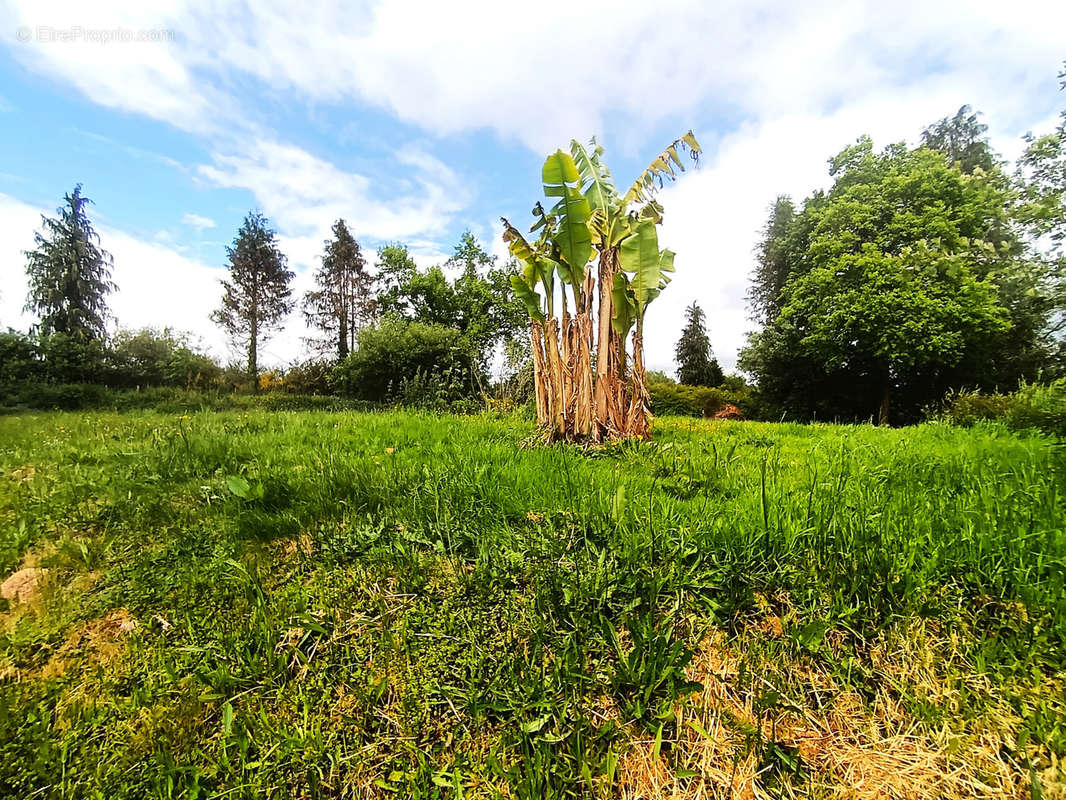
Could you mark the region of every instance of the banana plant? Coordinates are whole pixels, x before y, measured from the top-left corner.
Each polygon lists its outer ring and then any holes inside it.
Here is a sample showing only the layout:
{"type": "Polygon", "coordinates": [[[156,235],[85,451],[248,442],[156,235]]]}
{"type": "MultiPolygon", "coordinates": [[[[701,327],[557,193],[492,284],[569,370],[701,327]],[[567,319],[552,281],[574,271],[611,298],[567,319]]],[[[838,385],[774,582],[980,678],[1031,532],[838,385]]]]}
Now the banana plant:
{"type": "MultiPolygon", "coordinates": [[[[560,149],[548,156],[541,170],[545,196],[553,203],[547,210],[537,202],[531,231],[540,234],[532,244],[504,219],[504,238],[521,269],[511,280],[516,293],[531,314],[531,333],[542,350],[545,379],[537,384],[548,398],[543,412],[538,398],[538,421],[567,438],[646,437],[650,431],[643,361],[643,323],[647,307],[669,283],[675,254],[668,250],[659,251],[656,226],[662,221],[663,208],[654,198],[658,189],[685,169],[680,154],[687,150],[695,161],[701,150],[691,131],[673,141],[621,195],[603,159],[603,149],[593,138],[587,146],[572,140],[568,153],[560,149]],[[632,329],[633,371],[627,378],[626,338],[632,329]],[[555,316],[555,276],[559,276],[561,321],[555,316]],[[568,294],[573,298],[574,316],[569,315],[568,294]],[[595,330],[593,323],[594,295],[597,299],[595,330]]],[[[534,368],[537,373],[538,351],[534,341],[534,368]]]]}

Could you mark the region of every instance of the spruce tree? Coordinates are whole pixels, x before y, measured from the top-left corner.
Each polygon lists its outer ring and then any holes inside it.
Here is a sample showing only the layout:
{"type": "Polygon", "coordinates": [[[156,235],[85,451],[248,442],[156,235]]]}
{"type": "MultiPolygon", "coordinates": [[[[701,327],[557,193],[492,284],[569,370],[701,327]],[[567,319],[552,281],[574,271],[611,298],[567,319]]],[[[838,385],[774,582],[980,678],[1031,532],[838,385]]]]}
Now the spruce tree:
{"type": "Polygon", "coordinates": [[[366,264],[359,245],[342,219],[338,219],[332,228],[333,238],[326,241],[321,265],[315,274],[316,289],[305,294],[303,302],[304,315],[308,325],[318,328],[330,339],[330,349],[335,345],[338,359],[343,360],[353,348],[357,330],[373,316],[375,303],[372,293],[372,280],[365,268],[366,264]]]}
{"type": "Polygon", "coordinates": [[[79,183],[70,194],[64,196],[64,205],[57,209],[58,218],[42,217],[43,231],[35,234],[36,249],[26,252],[29,289],[25,309],[40,316],[39,329],[41,335],[64,334],[82,342],[97,341],[105,339],[108,314],[107,296],[117,288],[111,280],[112,256],[100,247],[100,238],[87,217],[86,208],[92,201],[82,195],[79,183]]]}
{"type": "Polygon", "coordinates": [[[686,324],[675,350],[675,354],[678,365],[677,373],[679,382],[686,385],[705,386],[711,387],[720,385],[724,379],[723,373],[712,351],[705,324],[705,314],[695,301],[685,310],[686,324]]]}
{"type": "Polygon", "coordinates": [[[222,281],[224,291],[221,307],[212,314],[212,318],[230,337],[234,344],[247,347],[248,371],[253,384],[253,390],[258,391],[258,346],[276,330],[293,307],[290,284],[294,275],[287,267],[287,260],[278,247],[275,232],[270,228],[266,219],[258,212],[251,212],[246,217],[232,245],[227,248],[229,279],[222,281]]]}

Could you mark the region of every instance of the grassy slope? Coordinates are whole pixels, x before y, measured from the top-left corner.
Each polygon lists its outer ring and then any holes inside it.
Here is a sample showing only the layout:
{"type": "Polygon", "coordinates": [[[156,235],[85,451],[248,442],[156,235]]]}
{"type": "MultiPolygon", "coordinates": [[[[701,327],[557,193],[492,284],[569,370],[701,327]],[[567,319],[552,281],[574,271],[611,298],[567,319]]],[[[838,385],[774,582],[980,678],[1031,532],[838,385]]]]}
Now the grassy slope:
{"type": "Polygon", "coordinates": [[[870,782],[894,772],[876,759],[895,735],[918,748],[928,795],[960,793],[979,784],[1016,793],[1066,749],[1062,687],[1066,613],[1063,460],[1049,440],[929,425],[909,429],[660,420],[653,444],[590,451],[525,445],[533,429],[516,419],[442,418],[404,413],[203,413],[184,416],[136,412],[26,415],[0,418],[0,573],[35,564],[50,568],[42,598],[0,614],[0,796],[66,797],[309,796],[568,796],[694,793],[726,782],[741,792],[825,794],[856,777],[840,764],[870,757],[870,782]]]}

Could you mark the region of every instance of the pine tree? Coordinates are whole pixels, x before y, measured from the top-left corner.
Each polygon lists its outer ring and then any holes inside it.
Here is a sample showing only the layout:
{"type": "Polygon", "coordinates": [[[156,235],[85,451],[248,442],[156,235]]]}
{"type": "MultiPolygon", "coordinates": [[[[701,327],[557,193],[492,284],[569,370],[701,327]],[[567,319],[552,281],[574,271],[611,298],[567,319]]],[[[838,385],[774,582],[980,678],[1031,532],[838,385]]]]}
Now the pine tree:
{"type": "Polygon", "coordinates": [[[227,248],[230,277],[222,282],[224,289],[221,307],[212,314],[212,318],[231,338],[235,344],[247,346],[248,370],[254,390],[258,392],[258,344],[267,339],[292,309],[290,282],[295,275],[287,267],[287,259],[279,250],[274,231],[269,228],[267,220],[258,212],[251,212],[245,219],[231,247],[227,248]]]}
{"type": "Polygon", "coordinates": [[[107,296],[117,288],[111,280],[112,256],[100,247],[100,238],[87,217],[86,207],[92,201],[82,195],[79,183],[71,193],[64,196],[65,204],[57,209],[58,218],[42,217],[43,231],[35,234],[36,249],[26,252],[29,290],[25,309],[40,316],[39,330],[45,337],[59,332],[84,342],[103,340],[106,335],[106,321],[108,317],[107,296]]]}
{"type": "Polygon", "coordinates": [[[354,347],[356,332],[373,316],[375,304],[371,289],[372,279],[365,269],[365,259],[357,242],[342,219],[338,219],[332,228],[333,238],[326,241],[322,264],[315,274],[317,289],[306,293],[303,302],[303,311],[308,324],[319,329],[335,343],[338,360],[343,360],[354,347]]]}
{"type": "Polygon", "coordinates": [[[675,354],[678,365],[677,373],[679,382],[686,385],[707,386],[718,386],[724,381],[723,373],[713,354],[705,325],[705,314],[695,301],[685,310],[686,324],[675,350],[675,354]]]}

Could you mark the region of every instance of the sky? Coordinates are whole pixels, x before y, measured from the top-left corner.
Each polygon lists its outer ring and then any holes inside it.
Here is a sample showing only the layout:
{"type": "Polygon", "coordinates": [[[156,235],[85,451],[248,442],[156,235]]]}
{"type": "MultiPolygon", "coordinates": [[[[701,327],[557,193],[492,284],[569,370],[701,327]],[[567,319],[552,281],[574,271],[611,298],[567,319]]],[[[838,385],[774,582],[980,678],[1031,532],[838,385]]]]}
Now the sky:
{"type": "MultiPolygon", "coordinates": [[[[543,157],[574,139],[598,138],[617,182],[624,188],[671,140],[692,128],[704,148],[702,161],[660,192],[666,215],[659,242],[677,252],[675,281],[650,308],[645,334],[648,367],[672,372],[685,307],[695,300],[704,308],[714,351],[728,372],[751,327],[744,298],[760,229],[777,194],[802,198],[829,184],[826,160],[861,135],[872,135],[876,145],[917,140],[923,127],[968,103],[983,114],[993,146],[1008,160],[1018,157],[1025,133],[1049,131],[1066,102],[1056,77],[1066,56],[1066,4],[1059,1],[739,2],[668,0],[648,2],[378,2],[180,0],[73,2],[0,0],[0,326],[27,329],[25,257],[43,213],[51,214],[77,182],[95,203],[89,213],[114,261],[113,314],[122,327],[167,326],[189,331],[223,360],[238,356],[208,319],[220,298],[226,248],[248,211],[258,209],[270,219],[294,271],[297,295],[306,290],[334,219],[344,218],[369,254],[388,242],[405,242],[423,266],[445,261],[467,228],[503,259],[499,217],[524,227],[540,194],[543,157]]],[[[262,349],[261,363],[284,365],[304,354],[302,318],[297,312],[262,349]]]]}

